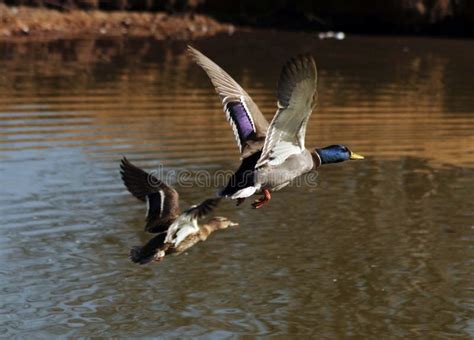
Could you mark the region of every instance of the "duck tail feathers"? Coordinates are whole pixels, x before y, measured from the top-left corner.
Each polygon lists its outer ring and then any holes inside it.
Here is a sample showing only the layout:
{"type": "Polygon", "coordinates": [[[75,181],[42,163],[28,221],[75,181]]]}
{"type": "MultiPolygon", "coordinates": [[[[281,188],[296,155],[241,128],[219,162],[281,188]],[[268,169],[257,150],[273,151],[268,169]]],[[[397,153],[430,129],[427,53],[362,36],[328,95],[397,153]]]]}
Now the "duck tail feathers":
{"type": "Polygon", "coordinates": [[[154,254],[144,254],[142,246],[133,246],[130,251],[130,252],[129,256],[132,262],[143,265],[148,263],[152,261],[154,256],[154,254]]]}
{"type": "Polygon", "coordinates": [[[130,253],[130,258],[134,263],[143,264],[149,263],[153,260],[157,261],[157,262],[163,258],[167,249],[167,247],[164,243],[167,233],[163,232],[158,234],[147,242],[144,246],[135,246],[131,248],[130,253]]]}

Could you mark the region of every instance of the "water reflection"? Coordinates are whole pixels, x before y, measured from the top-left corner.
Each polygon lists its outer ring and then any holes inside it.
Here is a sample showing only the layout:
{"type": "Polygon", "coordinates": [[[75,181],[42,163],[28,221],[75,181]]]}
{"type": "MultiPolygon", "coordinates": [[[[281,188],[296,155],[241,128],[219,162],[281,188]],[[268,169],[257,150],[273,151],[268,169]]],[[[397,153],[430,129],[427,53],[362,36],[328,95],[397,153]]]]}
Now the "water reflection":
{"type": "MultiPolygon", "coordinates": [[[[342,42],[321,41],[309,34],[260,32],[198,41],[195,45],[213,57],[244,86],[270,119],[275,109],[274,89],[281,63],[289,56],[310,49],[318,59],[320,79],[320,107],[308,125],[307,146],[344,143],[370,157],[367,161],[321,169],[317,188],[289,188],[276,195],[267,210],[236,209],[231,203],[224,204],[220,212],[241,224],[240,228],[216,235],[187,254],[155,266],[137,267],[126,258],[129,247],[147,239],[142,230],[144,208],[125,192],[119,179],[118,161],[123,154],[149,170],[164,164],[166,170],[216,170],[236,168],[238,154],[218,100],[204,73],[184,56],[185,43],[157,42],[150,40],[80,40],[30,44],[0,43],[0,143],[1,283],[0,332],[6,336],[15,335],[197,336],[202,335],[220,337],[232,334],[310,335],[327,338],[355,335],[366,337],[401,336],[472,337],[472,282],[469,261],[472,257],[473,180],[473,79],[466,77],[474,49],[472,41],[352,37],[342,42]],[[279,43],[268,47],[268,40],[279,43]]],[[[197,202],[216,189],[179,188],[184,205],[197,202]]]]}

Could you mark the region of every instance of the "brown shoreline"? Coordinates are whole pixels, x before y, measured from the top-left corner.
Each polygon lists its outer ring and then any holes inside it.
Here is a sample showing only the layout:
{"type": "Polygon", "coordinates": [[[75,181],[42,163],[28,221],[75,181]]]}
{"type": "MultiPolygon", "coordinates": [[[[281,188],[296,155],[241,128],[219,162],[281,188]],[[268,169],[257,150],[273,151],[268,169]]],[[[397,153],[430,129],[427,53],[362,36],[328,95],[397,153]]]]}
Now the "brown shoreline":
{"type": "Polygon", "coordinates": [[[218,33],[233,33],[235,28],[231,25],[220,23],[206,15],[172,15],[162,12],[151,13],[147,12],[128,12],[124,11],[108,12],[95,10],[89,11],[78,10],[60,11],[51,9],[28,7],[13,7],[0,4],[0,41],[24,39],[50,39],[71,38],[81,36],[95,36],[114,37],[121,36],[144,37],[152,37],[158,40],[170,39],[175,40],[190,40],[214,35],[218,33]]]}

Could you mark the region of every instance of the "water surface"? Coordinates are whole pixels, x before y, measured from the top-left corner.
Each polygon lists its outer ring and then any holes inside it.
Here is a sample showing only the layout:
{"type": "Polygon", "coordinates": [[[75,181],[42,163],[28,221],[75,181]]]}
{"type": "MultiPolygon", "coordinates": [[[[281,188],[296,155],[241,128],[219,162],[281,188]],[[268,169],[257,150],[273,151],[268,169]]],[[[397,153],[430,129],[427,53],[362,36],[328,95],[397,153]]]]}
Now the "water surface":
{"type": "MultiPolygon", "coordinates": [[[[238,152],[218,100],[206,76],[185,54],[186,43],[157,42],[152,40],[102,40],[84,39],[46,43],[0,43],[0,335],[141,336],[313,335],[322,338],[357,336],[362,338],[401,337],[469,338],[474,336],[472,271],[474,230],[474,107],[472,67],[474,41],[384,37],[349,37],[344,41],[319,41],[316,35],[299,33],[249,32],[197,41],[193,44],[223,66],[251,95],[270,120],[275,110],[274,90],[282,63],[290,56],[310,50],[318,62],[320,106],[309,121],[306,146],[345,143],[368,159],[321,168],[316,187],[290,187],[274,195],[271,204],[260,211],[251,210],[248,202],[238,209],[229,201],[221,205],[218,213],[240,222],[241,227],[216,234],[181,257],[170,258],[158,265],[136,266],[127,259],[128,248],[149,238],[142,230],[144,207],[123,189],[117,166],[123,154],[147,170],[211,172],[238,166],[238,152]]],[[[214,193],[216,188],[177,187],[184,207],[214,193]]]]}

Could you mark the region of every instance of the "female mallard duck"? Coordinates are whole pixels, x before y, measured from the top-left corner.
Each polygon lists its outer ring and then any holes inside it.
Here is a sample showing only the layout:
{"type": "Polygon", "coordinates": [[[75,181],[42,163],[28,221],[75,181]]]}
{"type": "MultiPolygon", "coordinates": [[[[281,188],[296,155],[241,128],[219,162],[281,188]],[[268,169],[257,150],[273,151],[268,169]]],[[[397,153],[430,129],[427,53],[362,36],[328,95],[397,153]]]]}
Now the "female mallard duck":
{"type": "Polygon", "coordinates": [[[277,111],[270,125],[255,103],[239,84],[214,62],[192,47],[188,46],[189,52],[193,59],[202,67],[209,77],[221,99],[226,116],[232,127],[241,155],[242,162],[239,168],[233,175],[226,186],[218,195],[237,199],[239,204],[247,197],[261,191],[265,195],[253,203],[253,208],[260,208],[271,199],[270,191],[276,191],[288,185],[293,179],[322,165],[350,160],[363,159],[364,157],[352,152],[345,145],[333,145],[317,149],[312,152],[305,148],[305,137],[306,127],[310,116],[317,103],[317,71],[315,61],[311,55],[301,55],[291,59],[283,66],[277,88],[277,111]]]}
{"type": "Polygon", "coordinates": [[[168,254],[179,254],[201,241],[205,241],[210,234],[217,230],[224,229],[237,224],[224,217],[215,217],[203,224],[198,224],[198,220],[205,216],[217,206],[220,198],[207,199],[200,204],[194,206],[179,214],[179,196],[177,191],[154,176],[135,166],[124,157],[121,163],[121,174],[123,182],[131,194],[141,200],[147,202],[147,208],[145,231],[159,233],[143,246],[134,246],[130,252],[130,257],[133,262],[143,264],[150,262],[151,260],[160,261],[168,254]]]}

